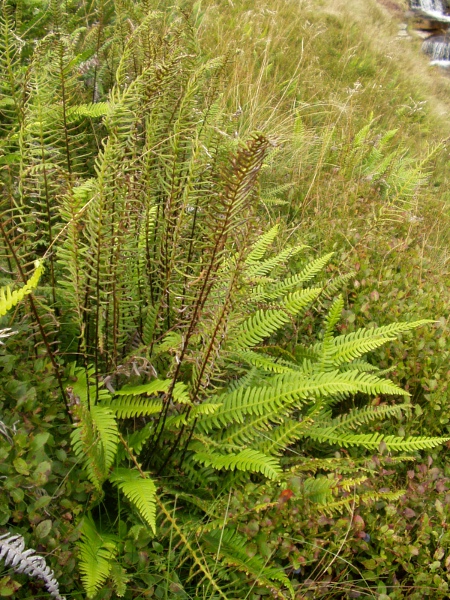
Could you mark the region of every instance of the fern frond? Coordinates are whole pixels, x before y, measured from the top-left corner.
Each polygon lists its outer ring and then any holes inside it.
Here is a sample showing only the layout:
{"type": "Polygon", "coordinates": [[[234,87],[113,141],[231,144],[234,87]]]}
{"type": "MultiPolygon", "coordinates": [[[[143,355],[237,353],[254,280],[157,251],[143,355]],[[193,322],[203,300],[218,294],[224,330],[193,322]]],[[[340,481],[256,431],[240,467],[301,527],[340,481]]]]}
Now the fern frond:
{"type": "Polygon", "coordinates": [[[385,502],[390,503],[398,501],[401,497],[405,495],[405,490],[398,490],[394,492],[383,492],[373,491],[365,493],[351,493],[348,497],[330,502],[320,508],[326,514],[332,515],[338,512],[342,514],[342,510],[362,505],[370,506],[377,502],[385,502]]]}
{"type": "Polygon", "coordinates": [[[88,598],[93,598],[110,574],[112,563],[117,551],[117,543],[115,537],[109,534],[101,533],[97,530],[93,521],[89,518],[84,518],[81,530],[82,536],[81,540],[78,544],[79,554],[79,565],[82,582],[88,598]]]}
{"type": "Polygon", "coordinates": [[[251,317],[242,323],[239,328],[240,333],[234,342],[237,349],[242,349],[254,346],[278,330],[290,320],[287,312],[280,310],[270,310],[259,310],[251,317]]]}
{"type": "Polygon", "coordinates": [[[99,489],[106,478],[115,458],[118,446],[119,436],[117,424],[114,413],[107,406],[95,405],[89,409],[81,404],[76,411],[80,419],[71,435],[73,450],[76,456],[83,461],[90,480],[99,489]]]}
{"type": "Polygon", "coordinates": [[[81,104],[69,107],[66,113],[66,118],[68,123],[74,122],[80,120],[84,118],[94,119],[102,117],[106,115],[110,105],[106,102],[97,102],[99,103],[81,104]]]}
{"type": "Polygon", "coordinates": [[[277,224],[268,231],[261,236],[253,246],[245,261],[245,265],[250,265],[254,263],[258,263],[262,259],[270,245],[272,244],[278,233],[279,229],[279,225],[277,224]]]}
{"type": "Polygon", "coordinates": [[[245,449],[237,454],[233,454],[223,455],[210,452],[198,452],[193,455],[194,460],[208,467],[209,466],[217,470],[237,470],[245,472],[248,471],[265,475],[268,479],[277,479],[281,473],[281,469],[277,461],[273,458],[269,457],[258,451],[249,449],[245,449]]]}
{"type": "Polygon", "coordinates": [[[278,283],[268,287],[265,291],[264,298],[268,300],[274,300],[285,294],[292,289],[313,279],[317,274],[321,272],[331,259],[334,253],[330,253],[312,261],[298,273],[285,279],[278,283]]]}
{"type": "Polygon", "coordinates": [[[255,261],[250,263],[245,270],[245,275],[250,279],[256,279],[268,275],[277,266],[281,264],[285,264],[288,259],[294,256],[306,247],[303,244],[292,247],[287,247],[275,256],[262,261],[257,262],[255,261]]]}
{"type": "Polygon", "coordinates": [[[307,288],[307,289],[294,292],[290,294],[282,300],[282,305],[289,314],[297,316],[302,312],[315,300],[316,300],[322,291],[322,288],[307,288]]]}
{"type": "Polygon", "coordinates": [[[291,373],[297,371],[298,367],[295,363],[291,363],[277,359],[274,359],[268,355],[250,350],[244,350],[246,351],[237,352],[235,355],[237,359],[242,361],[264,371],[274,373],[291,373]]]}
{"type": "Polygon", "coordinates": [[[391,382],[379,378],[371,374],[354,372],[339,373],[335,371],[304,376],[290,373],[274,376],[265,380],[265,385],[260,387],[240,388],[230,393],[225,393],[218,397],[223,405],[214,415],[201,418],[198,424],[200,430],[208,431],[214,428],[222,428],[233,423],[243,423],[246,415],[271,415],[281,411],[300,406],[308,400],[350,395],[359,392],[370,394],[407,395],[409,394],[391,382]]]}
{"type": "Polygon", "coordinates": [[[147,416],[160,413],[162,409],[163,404],[161,400],[150,400],[144,397],[122,396],[121,398],[112,402],[109,407],[113,413],[115,413],[116,417],[122,419],[132,418],[142,416],[147,416]]]}
{"type": "Polygon", "coordinates": [[[365,434],[360,434],[341,432],[335,430],[335,428],[322,428],[315,426],[307,431],[306,436],[318,441],[340,446],[343,447],[358,446],[373,450],[379,447],[380,443],[385,444],[388,450],[409,452],[414,451],[433,448],[450,440],[450,438],[424,437],[420,436],[404,438],[398,437],[391,435],[384,435],[379,433],[365,434]]]}
{"type": "Polygon", "coordinates": [[[384,417],[401,416],[403,411],[411,408],[411,405],[402,404],[391,406],[387,405],[383,406],[369,406],[357,409],[354,409],[349,413],[339,416],[331,422],[333,427],[337,430],[343,430],[349,428],[354,428],[370,422],[384,417]]]}
{"type": "Polygon", "coordinates": [[[425,319],[413,322],[397,323],[377,328],[361,329],[351,333],[326,340],[321,344],[316,345],[314,349],[318,352],[322,354],[322,359],[330,368],[334,368],[346,362],[349,362],[383,345],[387,342],[393,340],[401,333],[406,332],[426,324],[432,323],[433,321],[425,319]]]}
{"type": "Polygon", "coordinates": [[[273,430],[266,433],[262,436],[264,439],[257,448],[266,455],[273,455],[278,456],[287,452],[289,452],[289,446],[304,436],[304,432],[311,426],[311,421],[307,419],[301,421],[297,421],[293,419],[285,418],[282,424],[273,428],[273,430]]]}
{"type": "Polygon", "coordinates": [[[44,270],[43,264],[39,261],[35,261],[35,270],[32,276],[28,280],[24,286],[18,290],[11,291],[9,286],[0,287],[0,317],[5,315],[9,310],[20,302],[24,297],[32,292],[37,286],[40,278],[44,270]]]}
{"type": "Polygon", "coordinates": [[[286,598],[283,588],[287,589],[290,597],[293,599],[295,594],[289,579],[281,568],[266,565],[262,558],[257,555],[250,558],[246,551],[247,539],[243,537],[231,528],[213,530],[201,536],[201,542],[227,566],[236,568],[245,573],[260,584],[270,590],[274,597],[282,598],[286,598]]]}
{"type": "Polygon", "coordinates": [[[116,391],[114,395],[121,396],[135,396],[148,395],[155,394],[163,392],[167,392],[171,383],[171,379],[162,380],[156,379],[148,383],[136,386],[132,385],[123,386],[121,389],[116,391]]]}
{"type": "Polygon", "coordinates": [[[138,471],[124,468],[115,468],[108,479],[119,488],[125,496],[136,508],[141,516],[150,526],[154,533],[156,533],[156,487],[153,481],[149,478],[143,478],[138,471]]]}
{"type": "Polygon", "coordinates": [[[333,497],[333,489],[337,486],[337,481],[334,479],[330,479],[326,477],[309,477],[303,483],[303,492],[305,497],[317,504],[324,504],[328,505],[331,501],[333,497]]]}
{"type": "Polygon", "coordinates": [[[36,554],[33,548],[25,550],[25,541],[21,535],[15,535],[5,534],[0,536],[0,560],[4,561],[6,567],[10,566],[15,572],[28,575],[30,577],[36,577],[43,580],[48,591],[55,600],[66,600],[59,593],[59,586],[53,572],[46,564],[44,558],[36,554]]]}

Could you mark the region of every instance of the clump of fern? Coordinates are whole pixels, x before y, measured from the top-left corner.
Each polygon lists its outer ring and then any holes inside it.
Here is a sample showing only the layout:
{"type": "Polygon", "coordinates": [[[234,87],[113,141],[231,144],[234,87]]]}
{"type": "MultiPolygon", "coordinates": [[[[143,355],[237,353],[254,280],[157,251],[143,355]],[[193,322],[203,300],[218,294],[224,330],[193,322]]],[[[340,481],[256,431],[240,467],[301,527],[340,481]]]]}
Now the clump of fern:
{"type": "MultiPolygon", "coordinates": [[[[375,449],[382,443],[390,450],[410,452],[439,445],[444,439],[433,437],[404,438],[368,432],[365,426],[408,409],[408,394],[367,361],[367,354],[403,333],[428,322],[424,320],[334,335],[344,302],[340,296],[333,302],[318,339],[286,350],[281,340],[287,327],[300,328],[306,312],[326,294],[334,296],[345,279],[332,281],[327,287],[311,283],[331,259],[331,254],[305,263],[299,270],[288,270],[304,249],[302,244],[286,245],[279,227],[258,234],[259,177],[276,145],[260,131],[239,140],[221,102],[222,77],[227,57],[204,61],[188,18],[183,12],[157,13],[145,1],[125,9],[119,2],[113,19],[102,2],[83,18],[84,42],[51,2],[49,32],[32,53],[26,77],[14,78],[10,63],[0,62],[10,90],[21,90],[4,121],[5,137],[2,148],[10,164],[2,173],[1,265],[26,285],[32,263],[44,254],[48,263],[47,276],[25,319],[46,346],[72,426],[72,452],[92,483],[91,503],[80,525],[79,560],[82,584],[90,599],[110,580],[118,596],[125,595],[128,579],[157,577],[157,568],[146,564],[147,573],[130,575],[123,566],[123,535],[145,535],[163,547],[184,585],[199,596],[240,597],[257,584],[275,597],[293,596],[292,584],[282,567],[245,554],[245,537],[214,510],[217,496],[240,486],[244,480],[283,482],[286,449],[314,443],[375,449]],[[343,401],[356,395],[406,398],[406,402],[345,411],[343,401]],[[270,250],[277,239],[283,251],[270,250]]],[[[3,20],[10,55],[21,62],[15,27],[5,8],[3,20]]],[[[311,480],[306,487],[311,498],[329,498],[323,482],[311,480]]]]}
{"type": "MultiPolygon", "coordinates": [[[[169,521],[172,539],[185,546],[194,529],[201,548],[201,556],[189,545],[198,583],[207,579],[218,554],[224,566],[232,555],[236,561],[244,542],[238,531],[214,521],[205,526],[202,521],[214,512],[208,505],[217,495],[224,495],[250,476],[280,482],[284,481],[283,458],[289,448],[300,448],[303,440],[311,440],[340,448],[352,446],[376,450],[381,444],[390,451],[411,453],[441,444],[446,439],[425,437],[405,438],[364,431],[371,423],[398,416],[409,409],[408,394],[388,379],[365,359],[366,355],[399,335],[430,322],[426,320],[361,330],[345,335],[333,334],[344,305],[341,295],[333,302],[325,320],[321,339],[307,347],[298,345],[292,355],[271,343],[287,324],[299,320],[323,292],[323,287],[307,285],[329,262],[331,255],[308,262],[298,273],[280,279],[275,275],[288,259],[302,251],[302,246],[288,247],[278,254],[265,256],[278,233],[278,227],[274,227],[247,249],[238,276],[236,270],[238,255],[231,251],[223,260],[210,305],[205,303],[205,320],[199,321],[193,334],[197,356],[193,368],[178,370],[183,355],[182,336],[169,331],[151,355],[146,345],[135,350],[134,359],[165,356],[166,376],[140,377],[115,391],[102,385],[96,393],[96,380],[76,369],[71,373],[75,383],[71,386],[77,424],[72,437],[75,452],[84,463],[93,484],[100,490],[107,480],[117,487],[132,506],[153,531],[159,532],[157,517],[169,521]],[[212,335],[227,303],[230,281],[238,277],[234,302],[223,317],[220,344],[208,364],[208,382],[197,389],[200,360],[211,343],[212,335]],[[341,412],[338,405],[357,394],[387,397],[401,396],[407,400],[399,405],[389,403],[341,412]],[[183,500],[177,511],[188,510],[190,524],[187,529],[182,516],[171,515],[176,497],[183,500]],[[136,419],[144,419],[146,425],[135,427],[136,419]]],[[[265,568],[254,558],[254,569],[241,557],[242,568],[260,585],[282,595],[289,592],[290,584],[281,570],[265,568]]],[[[305,484],[305,494],[313,500],[330,503],[330,511],[342,505],[332,499],[333,479],[310,478],[305,484]]],[[[95,583],[93,562],[89,571],[85,557],[82,564],[91,590],[97,589],[108,575],[110,566],[108,560],[95,583]]],[[[86,557],[95,536],[108,535],[94,532],[91,521],[82,543],[82,556],[86,557]]],[[[224,585],[219,572],[213,583],[223,591],[233,589],[224,585]]],[[[388,498],[398,498],[400,491],[388,498]]]]}

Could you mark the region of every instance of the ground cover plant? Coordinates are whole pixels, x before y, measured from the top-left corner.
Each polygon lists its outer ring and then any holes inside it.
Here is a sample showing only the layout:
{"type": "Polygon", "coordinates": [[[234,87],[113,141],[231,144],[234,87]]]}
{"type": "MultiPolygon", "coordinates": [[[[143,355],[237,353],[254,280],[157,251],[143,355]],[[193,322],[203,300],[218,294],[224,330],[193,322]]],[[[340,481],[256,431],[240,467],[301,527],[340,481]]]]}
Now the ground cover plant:
{"type": "MultiPolygon", "coordinates": [[[[151,2],[117,2],[42,4],[3,2],[1,78],[1,283],[8,286],[0,296],[0,313],[5,313],[1,367],[1,530],[23,536],[25,546],[44,556],[66,597],[110,598],[177,597],[209,598],[312,597],[415,597],[425,589],[438,598],[447,594],[446,501],[435,497],[447,491],[447,473],[420,456],[447,443],[446,430],[416,400],[443,361],[441,356],[422,366],[420,351],[410,360],[400,362],[395,338],[416,329],[433,332],[431,291],[415,310],[386,310],[399,300],[393,288],[386,289],[385,325],[367,307],[364,278],[374,277],[363,260],[376,242],[381,248],[402,230],[426,175],[426,158],[412,158],[393,146],[396,131],[379,134],[373,115],[344,144],[335,127],[309,113],[287,112],[288,139],[281,128],[230,108],[232,55],[204,56],[196,31],[203,5],[179,8],[151,2]],[[331,237],[335,252],[314,253],[303,241],[325,246],[318,234],[322,209],[301,187],[326,181],[332,173],[338,190],[352,189],[343,207],[329,196],[326,214],[336,228],[360,223],[354,254],[361,263],[351,272],[349,254],[331,237]],[[286,179],[300,156],[304,162],[296,186],[286,179]],[[361,193],[371,197],[369,210],[354,207],[361,193]],[[408,527],[422,501],[420,523],[408,527]],[[317,225],[306,234],[300,224],[311,225],[314,213],[317,225]],[[360,225],[372,216],[369,233],[360,225]],[[351,283],[346,302],[340,292],[351,283]]],[[[0,595],[22,597],[45,595],[44,582],[7,572],[0,581],[0,595]]]]}

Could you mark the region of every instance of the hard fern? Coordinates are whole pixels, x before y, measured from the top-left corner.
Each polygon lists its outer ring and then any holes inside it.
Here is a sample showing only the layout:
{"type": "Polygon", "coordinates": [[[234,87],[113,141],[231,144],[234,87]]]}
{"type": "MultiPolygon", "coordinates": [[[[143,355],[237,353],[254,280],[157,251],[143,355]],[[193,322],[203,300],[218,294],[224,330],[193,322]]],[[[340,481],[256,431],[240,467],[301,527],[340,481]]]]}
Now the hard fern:
{"type": "Polygon", "coordinates": [[[36,577],[43,580],[48,591],[55,600],[64,600],[59,591],[59,586],[54,576],[54,572],[45,564],[45,559],[40,556],[36,555],[34,549],[29,549],[25,550],[25,542],[22,536],[16,535],[5,534],[0,536],[0,560],[4,560],[5,566],[10,566],[15,572],[25,574],[31,577],[36,577]]]}

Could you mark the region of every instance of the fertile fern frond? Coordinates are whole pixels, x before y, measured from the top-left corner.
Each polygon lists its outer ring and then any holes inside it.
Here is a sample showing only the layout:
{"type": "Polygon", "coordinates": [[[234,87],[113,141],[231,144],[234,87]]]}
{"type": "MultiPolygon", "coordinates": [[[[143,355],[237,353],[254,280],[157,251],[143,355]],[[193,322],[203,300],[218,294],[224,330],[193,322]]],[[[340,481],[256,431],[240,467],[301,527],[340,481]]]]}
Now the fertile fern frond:
{"type": "Polygon", "coordinates": [[[81,531],[82,535],[81,541],[78,543],[79,557],[79,565],[83,586],[89,599],[94,597],[96,593],[104,583],[110,573],[114,558],[117,552],[117,542],[114,536],[109,534],[101,533],[97,530],[93,521],[89,518],[84,518],[81,531]]]}
{"type": "Polygon", "coordinates": [[[277,479],[281,473],[281,469],[276,459],[269,457],[258,451],[249,449],[246,449],[236,454],[219,454],[211,452],[198,452],[193,455],[193,460],[202,464],[207,467],[211,467],[217,470],[232,470],[247,471],[262,474],[269,479],[277,479]]]}
{"type": "Polygon", "coordinates": [[[119,488],[127,499],[135,506],[141,516],[150,526],[154,533],[156,532],[156,487],[153,481],[149,478],[143,478],[138,471],[124,468],[116,468],[108,479],[119,488]]]}
{"type": "Polygon", "coordinates": [[[46,564],[44,558],[36,554],[33,548],[25,550],[25,541],[21,535],[15,535],[5,534],[0,536],[0,560],[4,560],[5,566],[10,566],[15,572],[28,575],[30,577],[36,577],[44,581],[46,587],[51,596],[57,600],[66,600],[59,594],[59,584],[55,578],[54,573],[46,564]]]}
{"type": "Polygon", "coordinates": [[[12,293],[9,286],[0,287],[0,317],[5,315],[9,310],[20,302],[24,297],[32,292],[37,286],[40,278],[44,270],[43,264],[39,261],[35,261],[35,270],[33,274],[22,288],[15,290],[12,293]]]}

